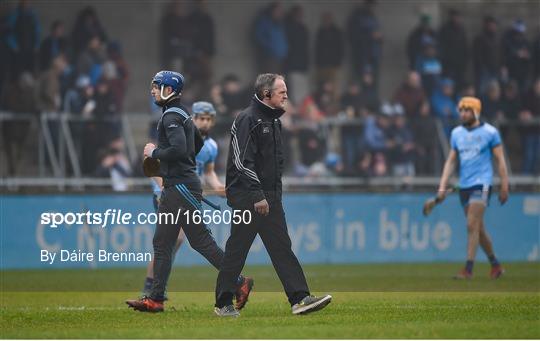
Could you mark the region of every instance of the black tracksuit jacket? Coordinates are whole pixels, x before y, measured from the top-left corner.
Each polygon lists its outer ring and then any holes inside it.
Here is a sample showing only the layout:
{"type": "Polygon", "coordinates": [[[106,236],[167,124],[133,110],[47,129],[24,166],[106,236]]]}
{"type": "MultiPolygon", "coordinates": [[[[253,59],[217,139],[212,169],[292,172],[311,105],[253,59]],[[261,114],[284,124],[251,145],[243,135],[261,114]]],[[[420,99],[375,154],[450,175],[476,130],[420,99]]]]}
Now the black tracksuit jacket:
{"type": "Polygon", "coordinates": [[[281,133],[281,122],[278,118],[286,112],[281,109],[274,109],[266,105],[254,96],[249,107],[240,112],[234,121],[231,130],[231,138],[227,164],[226,185],[227,202],[232,208],[252,209],[256,202],[266,199],[270,204],[281,201],[282,195],[282,187],[283,157],[281,133]]]}
{"type": "Polygon", "coordinates": [[[200,186],[200,180],[197,174],[195,157],[202,147],[204,142],[198,130],[194,124],[188,111],[185,107],[181,105],[179,98],[173,98],[163,108],[164,113],[159,121],[157,126],[158,134],[157,148],[152,153],[152,157],[160,160],[160,175],[163,179],[164,187],[169,187],[177,184],[196,185],[200,186]],[[171,108],[181,112],[165,112],[171,108]]]}

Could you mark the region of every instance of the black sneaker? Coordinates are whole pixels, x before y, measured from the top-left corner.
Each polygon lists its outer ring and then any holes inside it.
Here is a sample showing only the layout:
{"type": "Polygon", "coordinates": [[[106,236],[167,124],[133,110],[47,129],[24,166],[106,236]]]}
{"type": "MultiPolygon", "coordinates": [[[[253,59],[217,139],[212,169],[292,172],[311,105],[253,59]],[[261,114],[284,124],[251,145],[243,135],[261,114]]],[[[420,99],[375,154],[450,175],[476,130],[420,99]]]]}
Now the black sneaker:
{"type": "Polygon", "coordinates": [[[239,317],[240,315],[239,311],[231,304],[232,305],[228,305],[221,308],[215,307],[214,311],[217,316],[224,317],[239,317]]]}
{"type": "Polygon", "coordinates": [[[306,314],[317,311],[322,309],[326,306],[331,302],[332,296],[330,295],[326,295],[321,297],[311,296],[307,296],[303,298],[300,302],[292,306],[292,313],[296,315],[299,314],[306,314]]]}

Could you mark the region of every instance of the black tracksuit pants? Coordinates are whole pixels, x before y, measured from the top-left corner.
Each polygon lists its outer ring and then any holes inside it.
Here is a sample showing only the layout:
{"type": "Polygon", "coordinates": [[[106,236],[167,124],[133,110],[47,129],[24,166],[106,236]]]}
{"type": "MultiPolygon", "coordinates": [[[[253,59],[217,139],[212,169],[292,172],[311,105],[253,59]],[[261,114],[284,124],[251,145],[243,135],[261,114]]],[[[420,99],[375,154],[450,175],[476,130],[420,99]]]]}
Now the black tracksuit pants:
{"type": "Polygon", "coordinates": [[[217,280],[216,289],[216,306],[221,307],[231,304],[236,286],[236,279],[242,271],[249,250],[257,234],[259,234],[286,293],[290,304],[294,305],[309,294],[307,282],[300,264],[292,250],[292,244],[288,232],[283,208],[281,202],[270,204],[270,213],[265,217],[251,210],[252,219],[250,224],[231,224],[231,234],[226,244],[225,253],[217,280]]]}
{"type": "Polygon", "coordinates": [[[170,213],[175,217],[179,209],[181,209],[180,218],[177,225],[174,221],[163,221],[163,223],[158,222],[153,239],[154,255],[154,279],[150,298],[159,301],[163,301],[167,283],[170,273],[174,257],[174,250],[177,238],[181,228],[183,229],[191,247],[202,255],[217,269],[219,269],[223,256],[223,252],[216,243],[209,230],[203,223],[197,224],[193,223],[192,214],[189,220],[184,214],[184,210],[190,210],[201,209],[202,191],[198,185],[178,185],[165,188],[162,194],[161,201],[158,211],[159,214],[170,213]]]}

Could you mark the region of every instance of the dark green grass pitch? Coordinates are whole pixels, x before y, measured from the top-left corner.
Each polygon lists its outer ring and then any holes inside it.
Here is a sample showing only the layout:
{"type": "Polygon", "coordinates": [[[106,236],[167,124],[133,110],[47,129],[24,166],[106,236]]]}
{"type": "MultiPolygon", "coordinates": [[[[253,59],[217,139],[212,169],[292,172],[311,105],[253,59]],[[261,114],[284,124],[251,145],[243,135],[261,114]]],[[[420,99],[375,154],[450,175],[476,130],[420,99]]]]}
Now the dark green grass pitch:
{"type": "Polygon", "coordinates": [[[124,299],[136,297],[144,279],[144,269],[36,271],[1,271],[0,337],[5,338],[268,338],[522,338],[540,338],[540,263],[512,263],[506,264],[507,274],[495,282],[488,278],[489,266],[479,263],[475,268],[475,279],[468,281],[457,281],[450,278],[459,268],[460,264],[406,264],[305,266],[305,271],[312,290],[316,294],[331,292],[335,299],[326,309],[308,316],[293,316],[273,269],[267,266],[247,267],[245,273],[255,277],[255,287],[249,302],[238,319],[223,319],[213,315],[213,289],[217,271],[208,267],[174,268],[165,313],[160,314],[139,313],[129,310],[124,303],[124,299]]]}

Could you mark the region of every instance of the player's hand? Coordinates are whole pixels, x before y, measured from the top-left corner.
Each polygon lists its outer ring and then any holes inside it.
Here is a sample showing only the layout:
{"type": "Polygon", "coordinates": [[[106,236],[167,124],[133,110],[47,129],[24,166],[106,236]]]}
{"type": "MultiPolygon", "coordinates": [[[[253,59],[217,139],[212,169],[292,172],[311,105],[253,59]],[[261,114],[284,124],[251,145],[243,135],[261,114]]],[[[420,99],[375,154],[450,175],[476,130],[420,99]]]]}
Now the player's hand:
{"type": "Polygon", "coordinates": [[[152,155],[153,150],[157,148],[156,147],[153,143],[147,143],[144,148],[144,152],[143,153],[144,157],[151,157],[152,155]]]}
{"type": "Polygon", "coordinates": [[[509,192],[508,187],[502,187],[499,194],[499,201],[501,205],[504,205],[507,201],[509,196],[509,192]]]}
{"type": "Polygon", "coordinates": [[[443,202],[445,199],[447,194],[447,190],[441,189],[439,189],[436,196],[436,202],[439,203],[443,202]]]}
{"type": "Polygon", "coordinates": [[[269,211],[269,205],[266,199],[264,199],[254,204],[254,208],[256,212],[264,216],[268,215],[269,211]]]}
{"type": "Polygon", "coordinates": [[[162,193],[164,192],[160,191],[158,192],[154,192],[154,194],[156,201],[159,207],[160,203],[161,205],[162,193]]]}
{"type": "Polygon", "coordinates": [[[221,197],[225,198],[226,196],[226,191],[224,185],[223,187],[218,189],[217,191],[216,189],[216,194],[221,197]]]}

